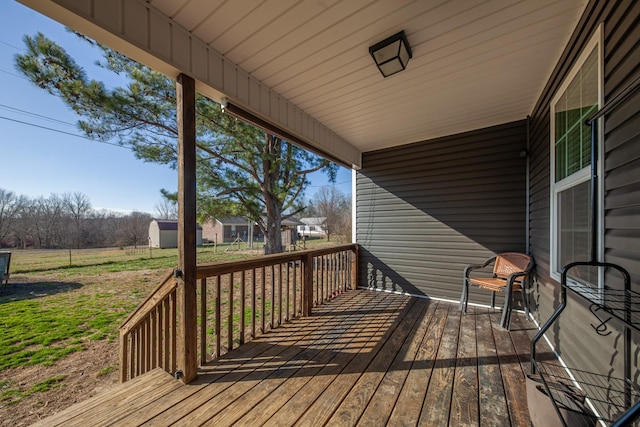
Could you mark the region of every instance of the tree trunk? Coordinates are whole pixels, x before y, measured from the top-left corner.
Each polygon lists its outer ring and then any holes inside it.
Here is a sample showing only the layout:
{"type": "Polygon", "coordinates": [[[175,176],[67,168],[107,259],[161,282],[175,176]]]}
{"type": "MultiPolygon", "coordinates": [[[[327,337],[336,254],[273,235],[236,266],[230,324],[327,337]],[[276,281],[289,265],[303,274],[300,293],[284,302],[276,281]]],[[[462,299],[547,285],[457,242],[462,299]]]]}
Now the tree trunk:
{"type": "Polygon", "coordinates": [[[280,148],[281,142],[272,135],[267,133],[265,136],[265,145],[266,154],[263,158],[264,181],[263,188],[263,194],[266,206],[266,218],[265,241],[264,254],[282,253],[281,221],[282,206],[275,194],[275,189],[278,177],[277,165],[273,164],[280,155],[280,148]]]}
{"type": "Polygon", "coordinates": [[[267,213],[266,224],[264,253],[267,254],[283,253],[281,231],[281,213],[275,203],[269,203],[267,206],[267,213]]]}

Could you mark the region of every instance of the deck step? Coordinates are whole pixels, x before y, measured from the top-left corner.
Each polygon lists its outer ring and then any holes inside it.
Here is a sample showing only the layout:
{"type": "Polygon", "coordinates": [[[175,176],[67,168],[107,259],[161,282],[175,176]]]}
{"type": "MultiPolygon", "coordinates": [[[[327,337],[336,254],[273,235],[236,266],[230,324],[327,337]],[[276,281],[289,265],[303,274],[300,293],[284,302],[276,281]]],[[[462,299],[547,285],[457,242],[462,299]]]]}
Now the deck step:
{"type": "Polygon", "coordinates": [[[149,372],[124,383],[117,385],[113,388],[87,400],[74,405],[33,425],[34,426],[50,427],[62,425],[67,426],[86,426],[87,420],[91,420],[92,426],[117,424],[118,420],[122,419],[142,409],[150,403],[185,385],[162,369],[157,368],[149,372]]]}

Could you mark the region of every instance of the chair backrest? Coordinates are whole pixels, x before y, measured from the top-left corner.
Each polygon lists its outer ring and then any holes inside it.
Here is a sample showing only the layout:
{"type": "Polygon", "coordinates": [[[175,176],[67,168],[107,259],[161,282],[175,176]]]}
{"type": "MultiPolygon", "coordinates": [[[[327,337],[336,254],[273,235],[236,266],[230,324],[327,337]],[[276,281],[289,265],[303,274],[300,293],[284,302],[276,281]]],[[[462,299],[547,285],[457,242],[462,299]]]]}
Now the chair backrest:
{"type": "Polygon", "coordinates": [[[511,252],[499,254],[496,258],[493,273],[498,277],[505,279],[507,279],[509,275],[515,272],[522,272],[527,270],[533,264],[533,260],[530,256],[520,253],[511,252]]]}

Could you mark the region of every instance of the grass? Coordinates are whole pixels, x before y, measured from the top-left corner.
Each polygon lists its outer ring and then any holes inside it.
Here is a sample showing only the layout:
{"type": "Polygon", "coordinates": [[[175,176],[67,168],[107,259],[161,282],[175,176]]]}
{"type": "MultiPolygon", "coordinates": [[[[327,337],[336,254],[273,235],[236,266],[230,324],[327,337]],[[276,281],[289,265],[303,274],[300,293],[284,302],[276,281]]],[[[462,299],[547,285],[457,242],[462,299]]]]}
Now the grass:
{"type": "Polygon", "coordinates": [[[112,366],[109,366],[100,370],[96,373],[96,377],[101,377],[110,374],[110,373],[115,371],[118,370],[118,367],[114,365],[110,365],[112,366]]]}
{"type": "Polygon", "coordinates": [[[72,290],[44,298],[24,299],[10,301],[9,297],[0,297],[0,317],[2,325],[0,329],[0,370],[30,365],[50,365],[59,359],[73,352],[85,349],[85,341],[116,338],[118,325],[137,303],[138,298],[128,301],[118,298],[113,301],[103,292],[90,294],[81,293],[70,299],[69,293],[75,292],[72,290]]]}
{"type": "MultiPolygon", "coordinates": [[[[84,349],[87,342],[94,340],[115,340],[118,335],[118,327],[126,317],[150,292],[159,282],[159,278],[168,269],[177,265],[177,249],[154,249],[152,258],[136,255],[128,255],[125,251],[116,249],[75,251],[72,257],[74,264],[68,265],[68,250],[24,251],[12,251],[11,277],[22,276],[45,280],[26,284],[12,284],[0,288],[0,370],[32,365],[50,365],[69,354],[84,349]],[[131,272],[125,279],[113,278],[114,273],[131,272]],[[152,274],[144,274],[151,269],[152,274]]],[[[237,252],[221,253],[219,246],[217,251],[207,247],[199,249],[198,256],[199,262],[238,259],[248,256],[237,252]]]]}
{"type": "MultiPolygon", "coordinates": [[[[90,341],[101,340],[117,341],[119,325],[157,285],[168,269],[177,266],[177,249],[157,249],[143,253],[117,249],[71,250],[71,263],[68,250],[12,250],[10,285],[0,286],[0,375],[7,370],[27,366],[48,366],[72,353],[84,350],[90,341]]],[[[25,390],[24,384],[20,390],[10,382],[10,375],[6,375],[0,382],[0,402],[4,405],[11,405],[32,394],[63,386],[64,376],[52,377],[25,390]]],[[[197,254],[198,263],[237,260],[261,254],[226,250],[228,245],[198,247],[197,254]]],[[[116,366],[107,366],[96,373],[96,377],[105,376],[119,368],[116,366]]],[[[244,312],[246,324],[250,322],[250,312],[244,312]]]]}
{"type": "Polygon", "coordinates": [[[6,405],[12,405],[17,403],[22,399],[38,392],[45,392],[62,387],[65,376],[58,375],[37,383],[28,390],[23,392],[16,388],[12,388],[11,382],[0,382],[0,402],[6,405]]]}
{"type": "MultiPolygon", "coordinates": [[[[178,258],[177,249],[155,249],[141,253],[131,253],[123,249],[109,248],[102,249],[72,250],[70,259],[68,250],[12,250],[11,269],[11,275],[22,274],[47,273],[58,272],[65,277],[69,277],[79,274],[94,274],[123,271],[134,271],[142,269],[170,268],[176,266],[178,258]]],[[[210,245],[199,247],[197,251],[197,263],[204,263],[241,259],[251,256],[244,252],[228,250],[229,244],[215,246],[210,245]]]]}

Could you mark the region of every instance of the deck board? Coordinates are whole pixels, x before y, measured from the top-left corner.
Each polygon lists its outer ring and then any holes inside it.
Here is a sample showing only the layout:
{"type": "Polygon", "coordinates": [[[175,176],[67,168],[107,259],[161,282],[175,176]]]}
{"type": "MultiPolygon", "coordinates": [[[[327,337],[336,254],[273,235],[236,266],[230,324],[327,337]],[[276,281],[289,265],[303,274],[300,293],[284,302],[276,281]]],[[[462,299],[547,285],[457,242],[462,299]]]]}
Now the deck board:
{"type": "Polygon", "coordinates": [[[412,363],[404,385],[397,400],[388,422],[391,425],[415,425],[422,411],[424,399],[429,385],[438,348],[443,333],[449,306],[440,302],[436,307],[434,315],[420,344],[415,358],[412,363]]]}
{"type": "MultiPolygon", "coordinates": [[[[479,426],[479,412],[477,350],[476,345],[477,341],[475,320],[477,316],[469,315],[465,315],[461,317],[459,340],[454,382],[453,397],[450,414],[449,422],[449,426],[479,426]]],[[[470,308],[469,313],[475,313],[474,308],[470,308]]]]}
{"type": "Polygon", "coordinates": [[[201,368],[197,380],[186,386],[161,370],[155,370],[42,421],[39,425],[116,425],[137,426],[194,425],[238,426],[409,425],[473,426],[478,425],[529,425],[524,376],[529,372],[530,337],[536,328],[520,313],[514,313],[511,332],[499,327],[499,311],[471,306],[467,314],[461,314],[456,304],[381,292],[359,290],[345,293],[329,303],[314,308],[313,316],[294,320],[230,352],[221,358],[201,368]]]}
{"type": "Polygon", "coordinates": [[[442,338],[441,338],[430,382],[425,399],[420,419],[418,424],[425,426],[447,425],[449,416],[456,365],[457,348],[461,315],[459,310],[453,305],[449,305],[449,309],[442,338]]]}

